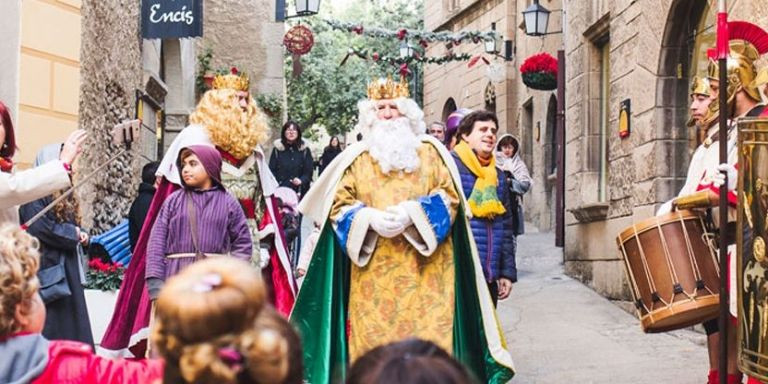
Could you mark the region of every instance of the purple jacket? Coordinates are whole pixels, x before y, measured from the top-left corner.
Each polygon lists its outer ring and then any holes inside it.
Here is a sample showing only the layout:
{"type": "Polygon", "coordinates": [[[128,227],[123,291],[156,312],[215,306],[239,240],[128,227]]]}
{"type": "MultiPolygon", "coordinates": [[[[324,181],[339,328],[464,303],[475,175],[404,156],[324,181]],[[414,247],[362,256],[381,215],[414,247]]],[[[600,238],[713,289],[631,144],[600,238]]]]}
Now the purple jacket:
{"type": "Polygon", "coordinates": [[[243,210],[238,201],[220,186],[216,186],[210,189],[201,191],[179,190],[170,195],[161,208],[151,233],[147,249],[146,279],[157,278],[163,280],[173,275],[186,266],[194,262],[195,258],[184,258],[166,259],[166,255],[180,253],[196,253],[192,238],[186,198],[191,198],[194,204],[194,209],[196,214],[199,246],[202,253],[230,254],[235,257],[248,261],[252,255],[252,241],[243,210]]]}

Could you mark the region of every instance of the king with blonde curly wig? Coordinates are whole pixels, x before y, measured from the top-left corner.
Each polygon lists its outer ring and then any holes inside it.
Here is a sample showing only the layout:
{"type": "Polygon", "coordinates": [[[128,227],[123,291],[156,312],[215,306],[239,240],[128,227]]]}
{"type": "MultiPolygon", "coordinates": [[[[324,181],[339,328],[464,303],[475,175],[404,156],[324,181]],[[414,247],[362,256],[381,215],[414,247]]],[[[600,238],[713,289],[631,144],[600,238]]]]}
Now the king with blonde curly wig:
{"type": "Polygon", "coordinates": [[[209,134],[211,141],[218,147],[238,159],[243,159],[250,155],[256,146],[267,141],[269,137],[269,128],[264,112],[260,110],[252,97],[248,95],[245,106],[241,105],[237,90],[230,89],[216,89],[205,92],[195,111],[189,116],[190,123],[202,125],[209,134]]]}

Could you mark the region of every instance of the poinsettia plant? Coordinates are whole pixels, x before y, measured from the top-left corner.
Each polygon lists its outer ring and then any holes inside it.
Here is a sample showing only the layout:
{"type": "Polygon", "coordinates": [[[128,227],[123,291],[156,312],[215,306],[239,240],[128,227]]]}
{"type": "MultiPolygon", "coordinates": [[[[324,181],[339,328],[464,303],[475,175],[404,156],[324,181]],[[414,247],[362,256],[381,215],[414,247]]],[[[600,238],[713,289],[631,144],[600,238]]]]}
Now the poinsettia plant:
{"type": "Polygon", "coordinates": [[[530,88],[540,90],[551,90],[556,89],[557,83],[558,61],[548,53],[544,52],[531,56],[524,61],[520,68],[520,70],[524,84],[530,88]]]}
{"type": "Polygon", "coordinates": [[[94,258],[89,261],[88,266],[88,270],[86,274],[86,280],[85,288],[106,291],[113,291],[118,290],[122,282],[125,269],[121,263],[105,262],[98,258],[94,258]]]}

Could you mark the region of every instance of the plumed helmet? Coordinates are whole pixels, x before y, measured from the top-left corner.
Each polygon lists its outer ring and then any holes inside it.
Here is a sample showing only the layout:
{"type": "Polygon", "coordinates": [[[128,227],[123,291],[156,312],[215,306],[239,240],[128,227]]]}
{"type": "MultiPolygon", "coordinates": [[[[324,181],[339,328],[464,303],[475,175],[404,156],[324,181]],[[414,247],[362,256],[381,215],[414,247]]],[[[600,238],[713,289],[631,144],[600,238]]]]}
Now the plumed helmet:
{"type": "Polygon", "coordinates": [[[445,123],[446,127],[445,138],[447,142],[445,143],[448,144],[451,138],[456,134],[458,127],[462,119],[467,115],[473,111],[470,109],[464,108],[460,108],[449,115],[445,123]]]}
{"type": "MultiPolygon", "coordinates": [[[[741,40],[733,40],[729,42],[730,48],[729,56],[727,60],[727,75],[728,79],[727,94],[728,103],[731,105],[737,93],[742,90],[751,98],[756,101],[760,101],[761,99],[759,92],[753,83],[757,75],[757,70],[754,63],[759,57],[759,53],[753,45],[748,42],[741,40]]],[[[708,67],[708,79],[711,81],[719,81],[719,65],[717,60],[711,58],[708,67]]]]}

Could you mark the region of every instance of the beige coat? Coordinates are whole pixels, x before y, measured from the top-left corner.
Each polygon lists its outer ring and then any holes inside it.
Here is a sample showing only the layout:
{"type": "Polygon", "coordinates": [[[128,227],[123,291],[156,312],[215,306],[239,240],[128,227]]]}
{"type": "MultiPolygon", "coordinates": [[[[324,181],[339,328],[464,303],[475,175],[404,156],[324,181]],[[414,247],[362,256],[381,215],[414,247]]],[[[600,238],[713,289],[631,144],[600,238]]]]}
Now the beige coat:
{"type": "Polygon", "coordinates": [[[61,160],[55,160],[35,168],[10,174],[0,172],[0,224],[8,223],[19,224],[18,206],[52,194],[57,191],[68,187],[72,184],[61,160]]]}

